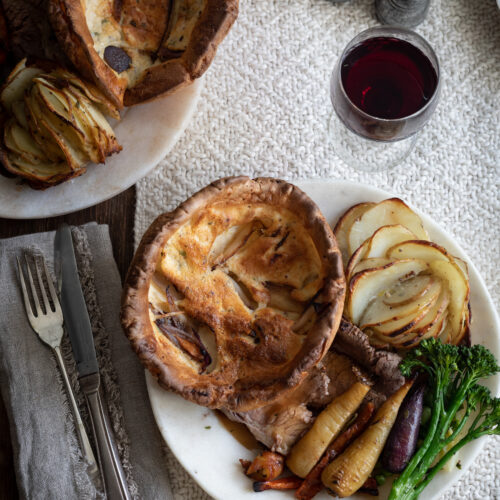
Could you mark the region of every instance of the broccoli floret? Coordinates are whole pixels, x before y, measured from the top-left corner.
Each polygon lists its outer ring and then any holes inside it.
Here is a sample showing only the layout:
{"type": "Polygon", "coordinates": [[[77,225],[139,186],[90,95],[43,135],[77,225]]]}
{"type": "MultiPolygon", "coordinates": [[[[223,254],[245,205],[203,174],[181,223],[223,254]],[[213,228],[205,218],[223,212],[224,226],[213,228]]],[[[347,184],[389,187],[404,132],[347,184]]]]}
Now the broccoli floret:
{"type": "Polygon", "coordinates": [[[474,384],[470,389],[467,399],[468,408],[473,411],[481,407],[486,403],[488,403],[491,399],[491,395],[489,389],[485,387],[478,384],[474,384]]]}
{"type": "Polygon", "coordinates": [[[400,366],[401,373],[406,376],[410,376],[414,370],[418,371],[425,370],[433,379],[446,373],[448,374],[457,370],[461,355],[460,349],[456,346],[442,343],[434,338],[424,340],[420,343],[419,347],[411,351],[402,362],[400,366]]]}
{"type": "Polygon", "coordinates": [[[482,435],[491,434],[500,435],[500,398],[490,399],[486,404],[482,405],[484,409],[482,413],[484,417],[482,421],[474,430],[475,438],[482,435]]]}
{"type": "Polygon", "coordinates": [[[492,398],[489,390],[477,383],[479,379],[487,377],[499,372],[500,368],[492,353],[485,346],[475,345],[471,347],[447,345],[435,339],[427,339],[407,355],[400,365],[401,371],[406,377],[426,372],[433,397],[431,418],[426,435],[421,445],[399,478],[394,483],[389,500],[415,500],[434,476],[461,447],[473,440],[488,434],[500,434],[500,398],[492,398]],[[433,466],[442,449],[452,446],[437,463],[433,466]],[[458,437],[469,422],[464,436],[457,442],[458,437]],[[476,416],[471,424],[469,420],[474,411],[476,416]]]}
{"type": "Polygon", "coordinates": [[[458,368],[459,372],[467,373],[471,379],[475,379],[476,380],[490,376],[500,371],[500,369],[494,356],[486,347],[476,344],[471,347],[461,346],[459,347],[460,353],[458,368]]]}

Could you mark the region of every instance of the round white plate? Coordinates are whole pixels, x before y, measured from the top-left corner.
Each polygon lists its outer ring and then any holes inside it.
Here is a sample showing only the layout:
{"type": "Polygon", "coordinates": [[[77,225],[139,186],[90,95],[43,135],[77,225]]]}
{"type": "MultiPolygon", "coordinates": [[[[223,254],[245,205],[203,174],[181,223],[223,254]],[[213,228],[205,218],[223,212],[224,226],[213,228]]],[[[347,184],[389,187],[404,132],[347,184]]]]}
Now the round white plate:
{"type": "Polygon", "coordinates": [[[35,219],[61,215],[89,207],[113,197],[128,188],[150,172],[165,156],[172,148],[186,128],[196,107],[203,83],[201,79],[197,79],[194,83],[170,96],[132,107],[127,109],[121,121],[113,126],[119,142],[123,148],[121,152],[108,158],[105,165],[88,164],[86,173],[79,177],[42,191],[32,189],[17,179],[10,179],[0,175],[0,217],[19,219],[35,219]]]}
{"type": "MultiPolygon", "coordinates": [[[[174,394],[161,389],[147,372],[147,384],[151,403],[156,420],[163,437],[179,461],[199,485],[214,498],[224,500],[258,500],[262,499],[283,500],[295,498],[291,492],[268,491],[257,494],[252,491],[252,483],[243,473],[238,458],[253,458],[254,454],[239,444],[221,424],[212,411],[189,402],[174,394]]],[[[498,317],[485,285],[474,266],[461,249],[448,234],[426,215],[420,214],[432,240],[444,246],[453,254],[465,260],[469,267],[471,294],[472,323],[471,327],[472,341],[487,346],[500,359],[500,330],[498,317]]],[[[353,204],[365,201],[380,201],[393,195],[379,189],[345,181],[308,181],[297,183],[319,206],[329,223],[333,225],[340,215],[353,204]]],[[[440,472],[424,492],[425,499],[436,498],[467,469],[481,449],[484,441],[478,439],[463,448],[460,454],[462,469],[453,468],[451,472],[440,472]]],[[[489,378],[488,385],[494,394],[499,394],[500,376],[489,378]]],[[[390,485],[380,489],[380,498],[387,498],[390,485]]],[[[326,500],[332,498],[323,492],[317,496],[318,500],[326,500]]],[[[365,500],[367,495],[354,495],[354,499],[365,500]]]]}

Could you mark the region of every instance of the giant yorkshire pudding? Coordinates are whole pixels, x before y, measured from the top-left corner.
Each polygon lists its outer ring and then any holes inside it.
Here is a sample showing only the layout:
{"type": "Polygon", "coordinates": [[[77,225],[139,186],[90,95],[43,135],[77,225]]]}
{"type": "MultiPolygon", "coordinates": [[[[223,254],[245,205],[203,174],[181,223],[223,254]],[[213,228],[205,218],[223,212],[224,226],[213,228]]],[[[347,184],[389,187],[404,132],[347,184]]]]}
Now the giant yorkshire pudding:
{"type": "Polygon", "coordinates": [[[50,18],[59,42],[74,65],[87,78],[94,81],[112,102],[119,107],[133,105],[163,95],[171,93],[201,76],[211,63],[218,45],[226,35],[237,16],[238,0],[140,0],[48,0],[50,18]]]}
{"type": "Polygon", "coordinates": [[[144,235],[128,273],[122,298],[122,323],[126,333],[141,360],[163,387],[174,391],[191,401],[209,407],[244,411],[264,405],[301,381],[310,369],[320,361],[331,345],[340,321],[344,302],[345,286],[340,253],[330,227],[313,201],[297,187],[278,179],[237,177],[219,180],[197,193],[172,212],[159,216],[144,235]]]}

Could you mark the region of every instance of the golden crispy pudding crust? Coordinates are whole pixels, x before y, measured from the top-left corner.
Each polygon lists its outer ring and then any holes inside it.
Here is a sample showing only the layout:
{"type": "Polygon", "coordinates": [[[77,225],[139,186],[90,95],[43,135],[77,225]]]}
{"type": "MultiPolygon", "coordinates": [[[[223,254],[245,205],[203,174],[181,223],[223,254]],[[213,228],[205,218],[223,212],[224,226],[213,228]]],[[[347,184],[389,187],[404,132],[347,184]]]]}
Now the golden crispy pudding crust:
{"type": "Polygon", "coordinates": [[[84,77],[95,82],[110,100],[118,107],[129,106],[171,93],[189,84],[204,73],[215,56],[216,49],[228,32],[238,14],[238,0],[48,0],[50,20],[60,44],[71,61],[84,77]]]}
{"type": "Polygon", "coordinates": [[[144,235],[129,270],[122,297],[122,324],[137,354],[161,385],[178,393],[187,399],[205,406],[243,411],[263,405],[301,381],[309,369],[321,360],[333,340],[339,324],[344,303],[345,285],[340,254],[333,233],[317,207],[301,190],[291,184],[277,179],[237,177],[219,180],[198,192],[172,212],[159,216],[144,235]]]}

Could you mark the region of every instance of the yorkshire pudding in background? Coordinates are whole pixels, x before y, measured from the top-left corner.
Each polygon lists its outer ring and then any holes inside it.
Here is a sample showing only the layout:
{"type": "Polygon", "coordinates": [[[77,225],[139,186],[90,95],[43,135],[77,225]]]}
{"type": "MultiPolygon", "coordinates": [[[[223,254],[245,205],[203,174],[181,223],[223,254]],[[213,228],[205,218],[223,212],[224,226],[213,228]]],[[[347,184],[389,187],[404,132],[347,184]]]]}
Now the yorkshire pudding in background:
{"type": "Polygon", "coordinates": [[[308,371],[322,359],[332,343],[340,321],[344,303],[345,283],[340,253],[333,232],[314,202],[298,188],[282,179],[235,177],[218,180],[194,195],[173,211],[159,216],[144,235],[128,272],[122,297],[122,325],[137,354],[162,387],[174,391],[189,400],[207,407],[245,411],[264,405],[302,381],[308,371]]]}
{"type": "Polygon", "coordinates": [[[202,75],[211,63],[219,44],[227,34],[238,14],[238,0],[136,0],[48,0],[50,20],[59,42],[69,58],[82,75],[94,82],[117,107],[134,105],[178,90],[202,75]]]}

